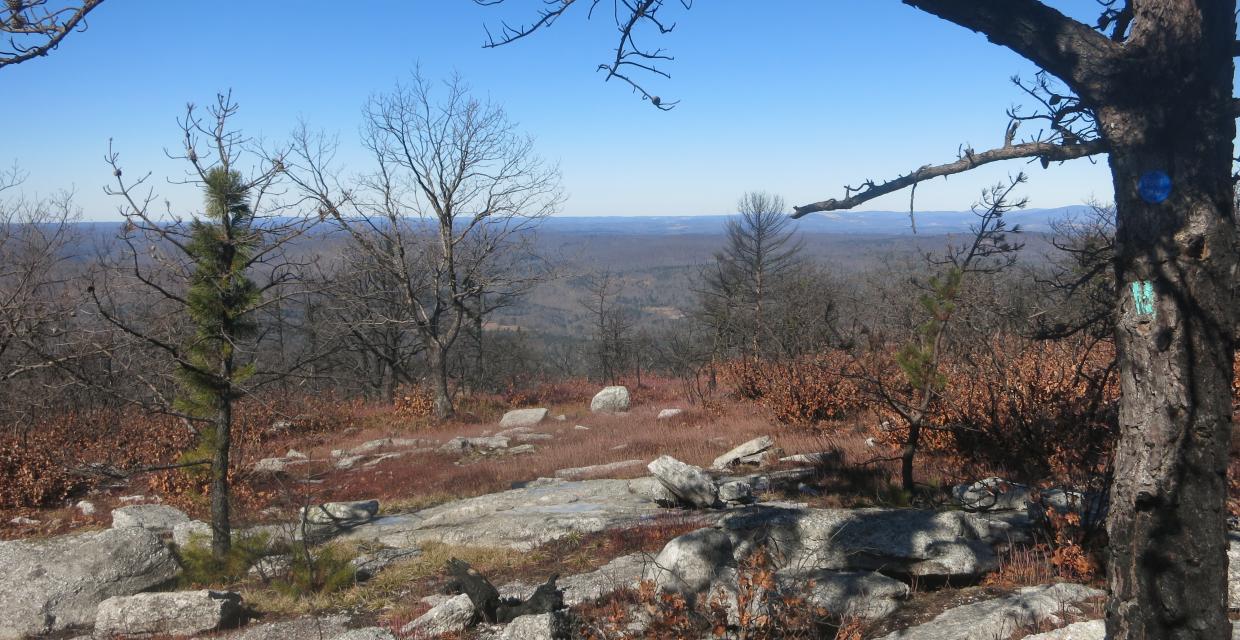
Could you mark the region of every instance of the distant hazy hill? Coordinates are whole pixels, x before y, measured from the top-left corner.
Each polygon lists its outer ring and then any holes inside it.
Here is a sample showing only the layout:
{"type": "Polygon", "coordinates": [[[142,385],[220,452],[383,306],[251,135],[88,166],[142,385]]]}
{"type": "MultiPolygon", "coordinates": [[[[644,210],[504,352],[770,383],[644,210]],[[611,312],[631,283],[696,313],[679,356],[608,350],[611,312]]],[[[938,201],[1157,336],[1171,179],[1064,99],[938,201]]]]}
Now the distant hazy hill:
{"type": "MultiPolygon", "coordinates": [[[[697,215],[693,216],[618,216],[596,217],[554,216],[542,225],[545,230],[571,234],[669,235],[721,233],[725,223],[733,215],[697,215]]],[[[797,221],[798,228],[804,233],[824,233],[886,235],[907,235],[912,233],[907,211],[842,211],[820,214],[812,214],[797,221]]],[[[919,211],[915,213],[918,234],[933,235],[963,232],[977,219],[971,211],[919,211]]],[[[1030,232],[1049,231],[1051,222],[1083,210],[1083,205],[1048,209],[1030,209],[1013,212],[1007,216],[1010,223],[1030,232]]]]}

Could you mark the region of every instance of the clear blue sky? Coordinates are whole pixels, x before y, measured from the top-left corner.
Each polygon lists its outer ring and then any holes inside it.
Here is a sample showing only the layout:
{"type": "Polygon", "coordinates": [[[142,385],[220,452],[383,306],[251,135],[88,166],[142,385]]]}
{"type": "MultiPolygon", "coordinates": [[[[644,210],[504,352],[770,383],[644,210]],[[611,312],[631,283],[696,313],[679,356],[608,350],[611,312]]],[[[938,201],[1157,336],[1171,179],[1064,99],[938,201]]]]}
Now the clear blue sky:
{"type": "MultiPolygon", "coordinates": [[[[510,0],[504,7],[480,7],[467,0],[395,0],[352,2],[253,0],[107,0],[92,16],[88,32],[73,35],[49,57],[0,70],[0,122],[4,122],[0,164],[16,160],[29,175],[26,191],[42,193],[72,187],[88,219],[115,219],[116,203],[101,193],[111,177],[103,159],[109,137],[114,139],[128,176],[154,170],[161,193],[182,211],[198,208],[196,193],[163,182],[183,169],[162,154],[179,144],[175,121],[187,102],[210,103],[217,91],[231,89],[243,108],[236,123],[248,134],[278,141],[301,119],[348,142],[342,158],[354,172],[367,169],[364,156],[353,152],[362,106],[370,94],[387,90],[418,63],[430,78],[458,72],[480,93],[504,105],[511,119],[536,138],[539,153],[561,167],[567,193],[564,215],[676,215],[730,212],[742,191],[759,188],[782,194],[792,205],[841,195],[843,184],[894,176],[926,163],[951,160],[962,142],[981,149],[1001,143],[1007,107],[1023,99],[1007,78],[1034,74],[1032,65],[981,37],[891,0],[770,0],[760,3],[698,0],[687,13],[671,0],[665,13],[677,16],[678,28],[660,41],[677,59],[666,66],[673,79],[649,82],[656,93],[682,102],[672,112],[660,112],[594,69],[610,55],[615,33],[608,8],[590,22],[576,9],[546,32],[499,49],[483,49],[484,25],[531,17],[540,0],[510,0]]],[[[918,189],[918,209],[967,209],[982,187],[1023,168],[1030,174],[1031,207],[1053,207],[1112,197],[1105,163],[1078,161],[1047,170],[1015,162],[928,184],[918,189]]],[[[1092,19],[1094,0],[1051,2],[1083,19],[1092,19]]],[[[867,203],[867,209],[906,209],[908,194],[900,193],[867,203]]]]}

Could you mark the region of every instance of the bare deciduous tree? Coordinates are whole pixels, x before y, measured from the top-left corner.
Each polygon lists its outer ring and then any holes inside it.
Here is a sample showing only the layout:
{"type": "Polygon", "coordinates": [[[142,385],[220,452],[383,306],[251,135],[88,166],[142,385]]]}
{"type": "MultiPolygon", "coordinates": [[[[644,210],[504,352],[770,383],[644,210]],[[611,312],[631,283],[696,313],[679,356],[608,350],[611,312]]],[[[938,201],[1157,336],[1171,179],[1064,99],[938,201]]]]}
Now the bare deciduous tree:
{"type": "Polygon", "coordinates": [[[396,302],[403,311],[390,322],[419,336],[430,371],[436,415],[442,419],[454,414],[453,398],[449,383],[449,355],[469,320],[484,316],[533,285],[544,273],[533,251],[531,232],[561,201],[558,170],[548,166],[535,154],[532,139],[519,134],[501,107],[472,98],[464,82],[454,77],[444,84],[442,98],[431,83],[416,73],[409,83],[371,99],[365,110],[364,141],[377,167],[354,188],[342,185],[330,165],[333,144],[302,129],[296,136],[292,177],[309,197],[317,201],[324,215],[331,216],[398,286],[396,302]]]}

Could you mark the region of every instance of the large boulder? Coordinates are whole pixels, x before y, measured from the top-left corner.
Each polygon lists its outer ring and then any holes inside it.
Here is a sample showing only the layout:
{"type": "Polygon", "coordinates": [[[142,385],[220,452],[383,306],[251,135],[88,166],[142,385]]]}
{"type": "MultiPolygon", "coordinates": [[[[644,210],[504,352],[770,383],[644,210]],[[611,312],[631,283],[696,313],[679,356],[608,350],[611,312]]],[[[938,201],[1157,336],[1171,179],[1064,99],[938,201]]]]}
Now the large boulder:
{"type": "Polygon", "coordinates": [[[572,636],[571,621],[566,611],[557,611],[543,614],[519,616],[506,625],[499,637],[499,640],[567,640],[572,636]]]}
{"type": "Polygon", "coordinates": [[[608,386],[596,394],[591,401],[590,410],[595,413],[620,413],[630,410],[630,395],[628,389],[623,386],[608,386]]]}
{"type": "Polygon", "coordinates": [[[966,510],[980,511],[1025,510],[1031,501],[1031,492],[1028,486],[1007,481],[997,477],[989,477],[970,484],[955,485],[951,492],[954,500],[966,510]]]}
{"type": "Polygon", "coordinates": [[[911,509],[830,509],[778,508],[759,505],[732,513],[721,520],[720,526],[733,536],[735,545],[744,551],[765,545],[777,567],[803,570],[820,569],[856,571],[879,571],[890,574],[942,577],[977,577],[997,568],[998,560],[992,545],[1009,540],[1011,525],[960,511],[939,512],[911,509]]]}
{"type": "Polygon", "coordinates": [[[112,511],[112,527],[116,529],[134,527],[146,529],[161,534],[171,534],[177,525],[189,522],[190,518],[183,512],[171,506],[155,504],[143,504],[117,508],[112,511]]]}
{"type": "Polygon", "coordinates": [[[1042,624],[1062,624],[1061,615],[1081,613],[1075,605],[1090,599],[1103,597],[1106,592],[1086,586],[1068,583],[1053,584],[1021,588],[1007,596],[982,601],[949,609],[928,622],[882,636],[882,640],[990,640],[1008,637],[1019,629],[1042,624]]]}
{"type": "Polygon", "coordinates": [[[693,506],[705,508],[714,507],[718,502],[718,489],[712,478],[699,468],[682,462],[670,456],[665,455],[649,463],[647,468],[666,488],[684,503],[693,506]]]}
{"type": "Polygon", "coordinates": [[[788,571],[778,572],[777,577],[780,590],[794,597],[803,597],[807,603],[824,609],[837,615],[849,618],[874,619],[885,617],[898,609],[899,601],[909,597],[909,587],[906,583],[875,572],[843,572],[819,570],[810,572],[788,571]]]}
{"type": "Polygon", "coordinates": [[[141,636],[158,634],[176,636],[188,636],[234,626],[238,623],[242,612],[241,598],[236,592],[202,590],[185,592],[143,593],[127,596],[115,596],[100,603],[95,620],[95,635],[141,636]]]}
{"type": "Polygon", "coordinates": [[[703,528],[677,537],[668,542],[644,573],[644,578],[652,580],[657,588],[691,597],[705,592],[726,569],[735,565],[731,538],[724,532],[714,528],[703,528]]]}
{"type": "Polygon", "coordinates": [[[0,542],[0,566],[5,568],[0,577],[0,639],[7,640],[33,635],[59,632],[69,628],[94,624],[98,604],[113,596],[130,595],[164,584],[177,576],[179,568],[173,556],[155,533],[140,527],[127,527],[39,540],[23,540],[0,542]]]}
{"type": "Polygon", "coordinates": [[[750,461],[757,462],[759,455],[774,446],[774,440],[769,436],[764,435],[746,442],[716,458],[711,465],[716,469],[724,469],[735,464],[750,461]]]}
{"type": "Polygon", "coordinates": [[[531,408],[527,409],[517,409],[506,412],[500,421],[499,426],[506,429],[517,427],[531,427],[541,422],[546,418],[548,411],[546,408],[531,408]]]}

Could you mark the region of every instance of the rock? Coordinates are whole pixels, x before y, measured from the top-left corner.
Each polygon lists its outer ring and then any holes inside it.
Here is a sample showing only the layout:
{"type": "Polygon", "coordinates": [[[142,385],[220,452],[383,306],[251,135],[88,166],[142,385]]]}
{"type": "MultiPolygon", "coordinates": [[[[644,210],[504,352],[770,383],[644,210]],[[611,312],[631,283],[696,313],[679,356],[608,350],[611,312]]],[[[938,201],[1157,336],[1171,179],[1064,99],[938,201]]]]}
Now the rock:
{"type": "Polygon", "coordinates": [[[1009,595],[949,609],[928,622],[886,635],[881,640],[989,640],[1007,637],[1019,628],[1047,623],[1058,624],[1063,622],[1058,616],[1065,613],[1076,614],[1081,612],[1074,606],[1088,599],[1105,596],[1105,592],[1085,586],[1068,583],[1053,584],[1021,588],[1009,595]]]}
{"type": "Polygon", "coordinates": [[[532,453],[536,451],[536,447],[531,444],[524,444],[501,450],[500,453],[504,455],[516,455],[528,453],[532,453]]]}
{"type": "Polygon", "coordinates": [[[355,629],[334,637],[332,640],[397,640],[395,635],[389,630],[378,627],[366,627],[368,628],[355,629]]]}
{"type": "Polygon", "coordinates": [[[465,629],[472,617],[474,612],[473,605],[466,594],[460,594],[438,604],[400,629],[401,634],[413,637],[432,637],[465,629]]]}
{"type": "Polygon", "coordinates": [[[630,395],[628,389],[623,386],[607,386],[594,396],[591,402],[590,409],[592,413],[619,413],[628,411],[630,404],[630,395]]]}
{"type": "Polygon", "coordinates": [[[284,457],[290,460],[308,460],[308,456],[294,449],[289,449],[286,453],[284,457]]]}
{"type": "Polygon", "coordinates": [[[628,448],[628,443],[622,443],[609,448],[613,451],[618,451],[623,450],[628,448]]]}
{"type": "Polygon", "coordinates": [[[718,499],[728,505],[747,504],[753,502],[753,491],[752,487],[749,483],[742,481],[734,481],[721,484],[718,489],[718,499]]]}
{"type": "Polygon", "coordinates": [[[563,592],[565,606],[572,607],[604,597],[621,589],[633,587],[642,579],[645,567],[649,564],[649,557],[643,553],[636,553],[614,559],[595,571],[571,576],[557,581],[563,592]]]}
{"type": "Polygon", "coordinates": [[[75,509],[85,516],[90,516],[95,514],[97,510],[96,506],[91,502],[84,500],[82,500],[75,504],[75,509]]]}
{"type": "Polygon", "coordinates": [[[631,480],[629,484],[629,491],[663,507],[672,508],[680,505],[680,499],[655,477],[645,477],[631,480]]]}
{"type": "Polygon", "coordinates": [[[259,558],[250,568],[247,573],[258,577],[264,580],[270,580],[275,577],[285,574],[292,565],[292,557],[288,555],[273,555],[259,558]]]}
{"type": "Polygon", "coordinates": [[[256,463],[252,468],[253,473],[266,474],[281,474],[287,471],[288,467],[295,464],[304,464],[305,460],[291,460],[284,458],[263,458],[256,463]]]}
{"type": "Polygon", "coordinates": [[[532,615],[519,616],[507,625],[499,636],[499,640],[568,640],[572,635],[571,624],[567,611],[562,611],[532,615]]]}
{"type": "Polygon", "coordinates": [[[161,501],[158,497],[154,497],[142,495],[131,495],[129,496],[122,496],[118,498],[118,503],[126,505],[148,503],[160,503],[161,501]]]}
{"type": "Polygon", "coordinates": [[[575,425],[573,430],[586,431],[590,430],[590,427],[582,425],[575,425]]]}
{"type": "Polygon", "coordinates": [[[738,463],[740,459],[755,455],[767,450],[774,446],[774,440],[769,436],[760,436],[744,443],[716,458],[712,464],[712,468],[719,469],[725,469],[734,464],[738,463]]]}
{"type": "Polygon", "coordinates": [[[668,542],[655,559],[653,564],[644,571],[643,578],[652,580],[657,588],[691,597],[706,591],[719,576],[722,570],[734,564],[732,540],[726,533],[714,528],[704,528],[680,536],[668,542]]]}
{"type": "Polygon", "coordinates": [[[688,505],[705,508],[714,507],[718,501],[717,488],[713,480],[700,468],[686,464],[669,456],[664,455],[647,465],[648,471],[682,501],[688,505]]]}
{"type": "Polygon", "coordinates": [[[416,548],[408,549],[382,549],[369,553],[360,554],[350,562],[355,568],[355,581],[362,582],[369,580],[382,571],[399,562],[421,556],[421,549],[416,548]]]}
{"type": "Polygon", "coordinates": [[[241,631],[226,635],[228,640],[321,640],[334,637],[347,632],[346,625],[351,620],[345,615],[316,615],[275,622],[248,625],[241,631]]]}
{"type": "Polygon", "coordinates": [[[356,455],[364,455],[392,445],[392,438],[383,438],[367,441],[349,450],[349,453],[356,455]]]}
{"type": "Polygon", "coordinates": [[[1229,609],[1235,610],[1240,608],[1240,534],[1233,532],[1228,532],[1228,596],[1229,609]]]}
{"type": "Polygon", "coordinates": [[[345,470],[349,469],[365,458],[361,455],[343,455],[337,459],[334,465],[336,469],[345,470]]]}
{"type": "Polygon", "coordinates": [[[456,437],[443,444],[439,449],[442,453],[451,454],[466,454],[476,451],[489,451],[507,448],[510,444],[507,436],[494,435],[496,436],[474,437],[470,438],[464,437],[456,437]]]}
{"type": "Polygon", "coordinates": [[[212,530],[210,524],[200,521],[194,520],[179,523],[174,526],[172,532],[172,537],[175,544],[179,547],[185,547],[194,542],[209,542],[212,536],[212,530]]]}
{"type": "Polygon", "coordinates": [[[147,593],[109,598],[99,604],[95,620],[95,635],[115,634],[124,636],[156,634],[178,636],[187,636],[235,626],[241,615],[241,597],[235,592],[202,590],[186,592],[147,593]]]}
{"type": "Polygon", "coordinates": [[[1009,540],[1013,528],[1006,523],[959,511],[938,512],[912,509],[828,509],[778,508],[759,505],[725,514],[719,525],[732,535],[736,546],[746,548],[758,544],[766,545],[777,568],[881,571],[885,573],[943,577],[976,577],[998,568],[998,559],[991,545],[1009,540]]]}
{"type": "Polygon", "coordinates": [[[964,508],[971,511],[990,511],[1026,509],[1030,501],[1031,493],[1027,486],[1009,482],[997,477],[990,477],[967,485],[963,484],[953,487],[952,492],[953,499],[964,508]]]}
{"type": "Polygon", "coordinates": [[[1101,620],[1092,620],[1070,624],[1061,628],[1047,632],[1026,636],[1024,640],[1105,640],[1105,622],[1101,620]]]}
{"type": "Polygon", "coordinates": [[[804,597],[808,604],[823,608],[838,616],[868,619],[878,619],[891,614],[899,607],[898,603],[909,596],[909,586],[903,582],[876,572],[842,572],[822,570],[808,572],[790,571],[779,572],[776,577],[781,590],[789,595],[804,597]]]}
{"type": "Polygon", "coordinates": [[[176,525],[189,522],[189,517],[183,512],[168,505],[135,505],[118,508],[112,511],[112,528],[116,529],[132,527],[137,527],[149,530],[161,534],[170,534],[176,525]]]}
{"type": "Polygon", "coordinates": [[[0,542],[0,564],[5,570],[0,576],[0,639],[8,640],[32,635],[59,632],[71,627],[86,626],[95,623],[97,604],[113,596],[129,595],[164,584],[177,576],[179,568],[174,558],[155,533],[139,527],[129,527],[39,540],[21,540],[0,542]]]}
{"type": "Polygon", "coordinates": [[[414,513],[381,517],[347,532],[343,539],[360,542],[370,541],[390,548],[409,548],[428,541],[457,545],[496,547],[526,550],[573,535],[592,533],[615,528],[633,527],[649,522],[663,510],[647,497],[630,491],[628,480],[586,480],[572,482],[560,481],[454,501],[414,513]]]}
{"type": "Polygon", "coordinates": [[[533,426],[541,422],[546,418],[548,411],[546,408],[532,408],[528,409],[519,409],[506,412],[498,425],[502,428],[523,427],[528,427],[533,426]]]}
{"type": "Polygon", "coordinates": [[[36,525],[40,523],[40,521],[23,516],[18,516],[9,520],[9,523],[14,525],[23,526],[36,525]]]}
{"type": "Polygon", "coordinates": [[[663,420],[672,418],[680,415],[683,413],[683,409],[674,408],[667,409],[662,409],[658,415],[657,414],[656,420],[663,420]]]}
{"type": "Polygon", "coordinates": [[[777,462],[788,464],[794,464],[818,466],[840,462],[840,456],[838,452],[831,451],[803,454],[796,454],[779,458],[777,462]]]}
{"type": "Polygon", "coordinates": [[[541,433],[527,433],[516,435],[514,439],[518,442],[522,443],[537,442],[543,442],[553,440],[554,438],[553,434],[541,433]]]}
{"type": "Polygon", "coordinates": [[[325,503],[317,506],[303,507],[302,512],[302,517],[306,523],[313,525],[328,525],[345,528],[353,527],[371,520],[378,513],[379,503],[376,499],[364,501],[325,503]]]}
{"type": "Polygon", "coordinates": [[[639,458],[617,462],[557,470],[554,475],[559,478],[572,479],[581,479],[589,477],[602,477],[608,474],[632,470],[644,466],[645,462],[639,458]]]}

